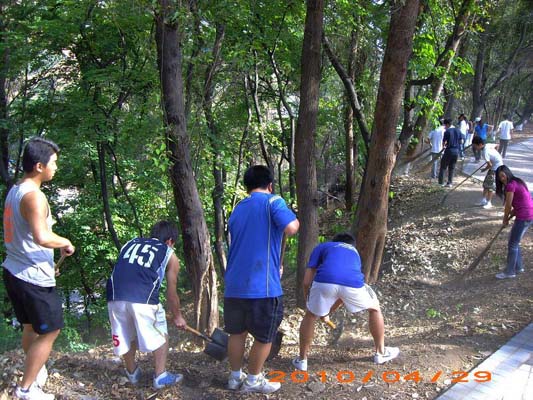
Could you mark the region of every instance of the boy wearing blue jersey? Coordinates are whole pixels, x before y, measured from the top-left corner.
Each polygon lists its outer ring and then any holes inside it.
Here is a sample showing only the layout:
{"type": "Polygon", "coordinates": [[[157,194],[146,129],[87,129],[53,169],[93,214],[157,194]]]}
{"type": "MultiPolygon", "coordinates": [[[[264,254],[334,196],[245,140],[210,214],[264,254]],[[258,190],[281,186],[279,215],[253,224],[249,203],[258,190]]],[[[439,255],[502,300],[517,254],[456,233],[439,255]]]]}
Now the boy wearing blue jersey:
{"type": "Polygon", "coordinates": [[[176,225],[167,221],[160,221],[153,226],[149,238],[136,238],[125,244],[121,250],[111,276],[107,283],[107,296],[109,317],[111,324],[113,345],[115,354],[124,358],[126,375],[132,384],[137,384],[142,373],[135,360],[137,348],[143,352],[152,352],[154,356],[155,372],[152,385],[156,390],[182,381],[183,375],[166,372],[166,361],[168,353],[168,335],[165,311],[159,301],[159,291],[165,275],[167,279],[167,304],[172,315],[172,322],[180,329],[185,329],[186,323],[180,311],[180,301],[177,292],[177,278],[179,271],[179,261],[173,250],[178,234],[176,225]]]}
{"type": "Polygon", "coordinates": [[[307,371],[307,355],[313,339],[315,321],[320,317],[325,317],[343,303],[350,312],[354,313],[364,310],[369,310],[369,329],[373,337],[375,348],[374,363],[381,364],[396,358],[399,353],[399,349],[394,347],[384,347],[384,323],[378,299],[371,287],[365,284],[363,274],[361,270],[361,259],[355,247],[355,239],[350,233],[341,233],[334,236],[333,241],[322,243],[316,246],[311,255],[304,277],[303,288],[304,294],[307,299],[307,310],[300,326],[300,355],[291,361],[293,365],[298,370],[307,371]]]}
{"type": "Polygon", "coordinates": [[[273,177],[271,171],[265,166],[257,165],[249,168],[244,175],[244,183],[249,195],[237,204],[229,219],[228,224],[231,241],[225,278],[224,309],[225,330],[230,334],[228,345],[228,355],[231,371],[228,381],[228,389],[249,392],[272,393],[280,388],[280,383],[267,381],[261,373],[263,365],[269,353],[283,316],[282,290],[280,281],[282,240],[284,235],[293,235],[297,233],[300,223],[281,197],[272,194],[273,188],[273,177]],[[255,338],[249,355],[248,376],[241,371],[248,332],[255,338]]]}

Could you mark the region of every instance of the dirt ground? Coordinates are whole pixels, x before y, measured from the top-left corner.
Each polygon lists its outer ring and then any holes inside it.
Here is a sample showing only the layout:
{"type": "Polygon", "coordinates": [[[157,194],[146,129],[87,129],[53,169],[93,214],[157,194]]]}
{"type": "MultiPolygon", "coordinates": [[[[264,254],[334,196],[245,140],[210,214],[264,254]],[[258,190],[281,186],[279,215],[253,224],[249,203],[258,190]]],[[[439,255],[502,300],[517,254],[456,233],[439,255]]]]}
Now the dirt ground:
{"type": "MultiPolygon", "coordinates": [[[[469,181],[450,193],[442,206],[440,201],[448,191],[426,177],[427,173],[395,179],[389,217],[390,228],[381,279],[374,287],[380,299],[386,324],[386,344],[401,347],[401,356],[386,365],[377,366],[372,361],[372,341],[368,331],[367,314],[346,315],[339,310],[331,319],[343,326],[342,335],[334,342],[334,333],[322,323],[317,324],[315,341],[310,354],[308,374],[294,373],[289,360],[298,353],[298,327],[304,312],[294,307],[294,275],[284,277],[286,317],[281,327],[286,333],[282,349],[278,357],[264,365],[270,377],[278,377],[284,383],[279,391],[270,395],[246,395],[225,390],[229,364],[216,362],[201,352],[201,346],[188,334],[171,330],[171,347],[168,369],[185,375],[182,385],[156,392],[150,386],[151,359],[145,355],[139,361],[146,375],[140,387],[132,387],[123,377],[120,361],[111,353],[111,346],[103,346],[84,353],[68,354],[54,352],[49,363],[50,377],[45,391],[55,393],[57,399],[245,399],[249,398],[266,399],[433,399],[449,386],[454,378],[460,378],[460,371],[469,371],[532,321],[533,257],[533,236],[530,230],[522,242],[522,253],[526,272],[517,279],[498,281],[494,276],[505,264],[509,227],[501,233],[488,253],[471,275],[462,281],[457,279],[498,231],[503,213],[501,201],[495,200],[495,207],[489,211],[475,205],[481,198],[481,183],[469,181]]],[[[0,355],[0,400],[7,399],[21,375],[23,354],[19,351],[0,355]]],[[[456,185],[465,178],[459,174],[455,179],[456,185]]],[[[467,373],[464,379],[475,379],[467,373]]],[[[329,226],[326,218],[322,226],[329,226]]]]}

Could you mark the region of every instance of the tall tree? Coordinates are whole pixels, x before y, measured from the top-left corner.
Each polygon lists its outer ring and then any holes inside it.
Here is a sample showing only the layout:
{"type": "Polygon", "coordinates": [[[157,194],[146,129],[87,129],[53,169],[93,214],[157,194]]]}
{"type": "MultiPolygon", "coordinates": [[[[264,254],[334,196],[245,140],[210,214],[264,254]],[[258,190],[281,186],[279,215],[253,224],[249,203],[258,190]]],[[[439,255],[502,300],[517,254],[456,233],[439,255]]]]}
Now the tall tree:
{"type": "Polygon", "coordinates": [[[361,255],[367,282],[373,282],[377,280],[383,252],[387,230],[388,198],[391,174],[399,148],[399,144],[396,138],[396,131],[407,71],[407,65],[412,52],[413,38],[420,7],[420,0],[410,0],[402,1],[391,1],[391,17],[385,52],[382,65],[377,99],[376,104],[369,156],[359,201],[354,229],[356,233],[358,249],[361,255]]]}
{"type": "Polygon", "coordinates": [[[160,74],[166,137],[171,165],[170,170],[171,180],[182,233],[185,263],[191,278],[194,298],[195,323],[198,328],[210,331],[217,327],[219,321],[217,287],[217,278],[210,243],[210,236],[206,223],[203,209],[200,201],[190,157],[189,138],[186,125],[183,91],[181,46],[179,39],[180,30],[177,5],[171,0],[158,0],[159,6],[155,14],[158,63],[160,74]]]}
{"type": "Polygon", "coordinates": [[[296,182],[300,228],[297,262],[297,277],[296,296],[298,306],[305,307],[305,301],[301,287],[306,266],[310,253],[318,238],[318,211],[317,184],[315,150],[315,138],[317,123],[320,77],[320,49],[322,33],[324,4],[323,0],[308,0],[301,61],[301,78],[300,101],[295,141],[296,182]]]}

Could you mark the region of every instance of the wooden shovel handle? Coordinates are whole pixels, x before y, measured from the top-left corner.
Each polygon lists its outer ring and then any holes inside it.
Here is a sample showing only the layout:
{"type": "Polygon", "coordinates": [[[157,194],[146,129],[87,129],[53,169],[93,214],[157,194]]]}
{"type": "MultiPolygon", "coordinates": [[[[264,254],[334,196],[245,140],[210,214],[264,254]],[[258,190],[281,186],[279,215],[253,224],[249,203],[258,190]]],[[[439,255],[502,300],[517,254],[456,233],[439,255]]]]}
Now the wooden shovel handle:
{"type": "Polygon", "coordinates": [[[208,336],[187,325],[185,326],[185,330],[186,330],[193,333],[194,334],[209,342],[210,342],[214,341],[208,336]]]}
{"type": "Polygon", "coordinates": [[[60,275],[60,271],[59,269],[62,264],[67,256],[66,254],[63,254],[55,265],[54,267],[55,269],[55,273],[56,277],[60,275]]]}

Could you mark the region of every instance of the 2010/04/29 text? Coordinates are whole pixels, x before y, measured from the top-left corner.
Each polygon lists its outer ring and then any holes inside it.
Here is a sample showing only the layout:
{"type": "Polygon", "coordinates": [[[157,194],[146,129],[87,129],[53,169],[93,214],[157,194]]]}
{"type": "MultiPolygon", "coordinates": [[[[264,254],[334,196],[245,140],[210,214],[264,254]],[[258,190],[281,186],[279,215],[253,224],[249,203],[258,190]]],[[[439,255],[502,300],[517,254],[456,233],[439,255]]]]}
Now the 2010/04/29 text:
{"type": "MultiPolygon", "coordinates": [[[[491,381],[492,375],[490,371],[478,371],[471,373],[467,371],[452,371],[449,375],[440,370],[435,373],[430,377],[429,381],[423,378],[418,370],[402,376],[399,371],[391,370],[378,374],[371,370],[363,374],[356,375],[353,371],[347,370],[338,371],[335,375],[323,370],[312,374],[319,377],[320,382],[326,383],[328,379],[341,383],[350,383],[354,382],[367,383],[374,377],[388,383],[396,383],[400,381],[410,381],[418,383],[423,382],[436,383],[441,378],[450,379],[451,383],[466,383],[472,380],[479,383],[487,382],[491,381]]],[[[296,370],[291,373],[278,370],[273,370],[268,373],[269,380],[272,382],[287,383],[285,382],[300,383],[305,383],[309,381],[310,377],[309,372],[296,370]]]]}

